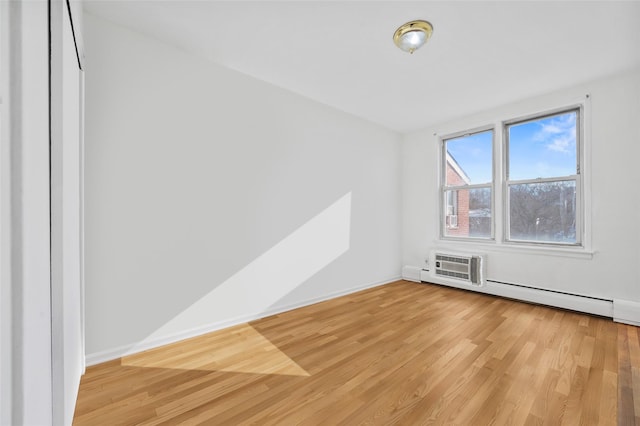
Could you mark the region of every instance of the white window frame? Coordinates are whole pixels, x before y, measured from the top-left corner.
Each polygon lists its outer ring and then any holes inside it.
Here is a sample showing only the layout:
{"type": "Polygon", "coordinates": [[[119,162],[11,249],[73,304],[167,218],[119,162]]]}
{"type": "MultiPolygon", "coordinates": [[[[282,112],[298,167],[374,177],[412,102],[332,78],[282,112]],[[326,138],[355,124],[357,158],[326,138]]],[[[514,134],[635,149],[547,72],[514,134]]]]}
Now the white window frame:
{"type": "Polygon", "coordinates": [[[439,221],[436,225],[438,229],[438,238],[434,241],[437,245],[463,250],[482,250],[486,252],[516,252],[589,259],[593,257],[591,234],[591,140],[591,100],[589,94],[582,95],[574,93],[567,96],[554,96],[555,101],[540,99],[518,105],[509,112],[503,107],[493,117],[489,114],[465,120],[469,125],[461,125],[456,127],[470,130],[460,131],[450,127],[434,133],[439,147],[437,193],[439,198],[437,204],[439,221]],[[580,244],[566,244],[526,241],[512,241],[507,238],[507,220],[508,208],[506,193],[506,182],[507,160],[505,140],[505,124],[524,121],[528,119],[540,118],[579,108],[579,124],[577,130],[580,136],[577,141],[577,160],[580,167],[579,182],[576,186],[576,239],[580,244]],[[494,129],[492,207],[492,239],[472,238],[444,235],[445,214],[444,187],[446,172],[446,153],[444,141],[469,134],[484,131],[494,129]]]}
{"type": "Polygon", "coordinates": [[[583,105],[574,105],[566,107],[509,120],[502,123],[502,135],[503,153],[502,157],[503,165],[503,174],[500,184],[502,188],[503,210],[503,241],[506,243],[564,247],[582,247],[582,241],[583,231],[582,227],[583,219],[582,172],[581,174],[583,127],[583,105]],[[576,174],[565,176],[559,176],[548,178],[539,178],[515,180],[510,180],[509,174],[509,137],[508,126],[522,124],[570,112],[576,112],[576,174]],[[511,223],[510,212],[510,193],[509,188],[514,185],[529,184],[536,184],[550,182],[561,182],[564,181],[574,181],[576,189],[576,204],[575,208],[576,220],[576,243],[570,243],[547,241],[523,240],[512,238],[510,234],[511,223]]]}
{"type": "MultiPolygon", "coordinates": [[[[440,179],[439,202],[440,218],[439,225],[440,239],[444,240],[461,241],[495,241],[495,229],[496,231],[494,212],[495,214],[495,191],[496,187],[495,182],[496,166],[495,168],[496,129],[494,125],[489,125],[449,134],[439,138],[440,152],[440,179]],[[447,165],[447,152],[446,145],[447,141],[458,138],[486,132],[492,131],[492,162],[491,166],[493,179],[490,183],[459,185],[447,185],[446,181],[447,165]],[[446,235],[446,229],[457,229],[460,227],[450,227],[447,223],[447,204],[446,195],[447,191],[456,191],[478,189],[479,188],[489,188],[491,191],[491,232],[489,237],[466,237],[451,235],[446,235]]],[[[459,218],[459,205],[456,214],[459,218]]]]}

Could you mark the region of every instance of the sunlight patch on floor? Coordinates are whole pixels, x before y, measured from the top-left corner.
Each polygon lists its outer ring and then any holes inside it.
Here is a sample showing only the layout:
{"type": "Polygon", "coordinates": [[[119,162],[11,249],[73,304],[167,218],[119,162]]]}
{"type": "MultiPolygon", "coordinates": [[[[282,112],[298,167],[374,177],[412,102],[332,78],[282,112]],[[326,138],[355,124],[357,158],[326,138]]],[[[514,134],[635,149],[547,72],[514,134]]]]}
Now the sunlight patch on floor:
{"type": "Polygon", "coordinates": [[[273,375],[310,376],[307,372],[250,325],[243,324],[231,328],[171,345],[122,358],[122,365],[136,367],[210,371],[218,371],[273,375]]]}

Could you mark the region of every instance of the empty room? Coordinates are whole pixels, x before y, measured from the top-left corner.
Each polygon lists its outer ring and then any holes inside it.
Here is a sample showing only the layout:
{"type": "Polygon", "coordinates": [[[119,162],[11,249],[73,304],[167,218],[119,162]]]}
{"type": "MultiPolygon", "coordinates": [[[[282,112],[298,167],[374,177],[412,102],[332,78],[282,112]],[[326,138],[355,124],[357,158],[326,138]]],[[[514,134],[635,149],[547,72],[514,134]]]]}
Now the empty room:
{"type": "Polygon", "coordinates": [[[173,424],[340,425],[379,424],[531,425],[535,424],[640,425],[640,192],[636,173],[640,149],[640,1],[117,1],[18,0],[0,3],[1,148],[0,153],[0,297],[0,425],[138,425],[173,424]]]}

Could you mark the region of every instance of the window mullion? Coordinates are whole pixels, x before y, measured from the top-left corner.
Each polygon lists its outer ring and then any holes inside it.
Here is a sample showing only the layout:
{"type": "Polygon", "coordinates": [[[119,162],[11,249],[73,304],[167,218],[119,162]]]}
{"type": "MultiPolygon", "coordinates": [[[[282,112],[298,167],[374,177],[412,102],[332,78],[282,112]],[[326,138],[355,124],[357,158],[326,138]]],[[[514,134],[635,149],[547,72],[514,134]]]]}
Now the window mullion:
{"type": "Polygon", "coordinates": [[[494,155],[493,158],[493,168],[494,168],[492,193],[493,195],[492,205],[493,211],[492,235],[495,241],[500,242],[504,241],[504,228],[502,224],[504,223],[504,194],[503,189],[504,185],[503,180],[506,168],[503,159],[505,157],[503,140],[504,130],[502,125],[496,123],[495,130],[493,148],[494,155]]]}

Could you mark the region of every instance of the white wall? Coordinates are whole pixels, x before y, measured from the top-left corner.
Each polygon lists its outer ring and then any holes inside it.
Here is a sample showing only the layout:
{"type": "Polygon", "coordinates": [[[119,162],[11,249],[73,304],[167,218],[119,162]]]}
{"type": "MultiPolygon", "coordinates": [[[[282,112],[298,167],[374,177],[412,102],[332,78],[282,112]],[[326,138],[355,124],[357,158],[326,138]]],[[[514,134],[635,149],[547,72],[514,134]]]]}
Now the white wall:
{"type": "Polygon", "coordinates": [[[400,274],[400,136],[383,128],[193,56],[91,15],[85,15],[86,79],[86,344],[89,364],[174,339],[397,278],[400,274]]]}
{"type": "Polygon", "coordinates": [[[405,136],[402,154],[403,217],[403,264],[422,267],[430,249],[441,246],[460,251],[476,251],[488,253],[487,273],[488,279],[595,297],[640,302],[640,273],[637,267],[640,256],[638,213],[640,209],[640,192],[637,187],[637,172],[640,153],[640,128],[637,121],[640,116],[640,74],[636,72],[565,90],[428,128],[405,136]],[[438,241],[438,184],[437,177],[438,155],[438,141],[434,133],[444,134],[490,124],[494,118],[509,118],[564,105],[569,101],[584,97],[587,93],[591,94],[589,133],[592,165],[585,165],[591,178],[591,224],[590,235],[594,254],[575,257],[541,254],[523,250],[500,250],[488,245],[471,246],[460,243],[444,244],[438,241]]]}

